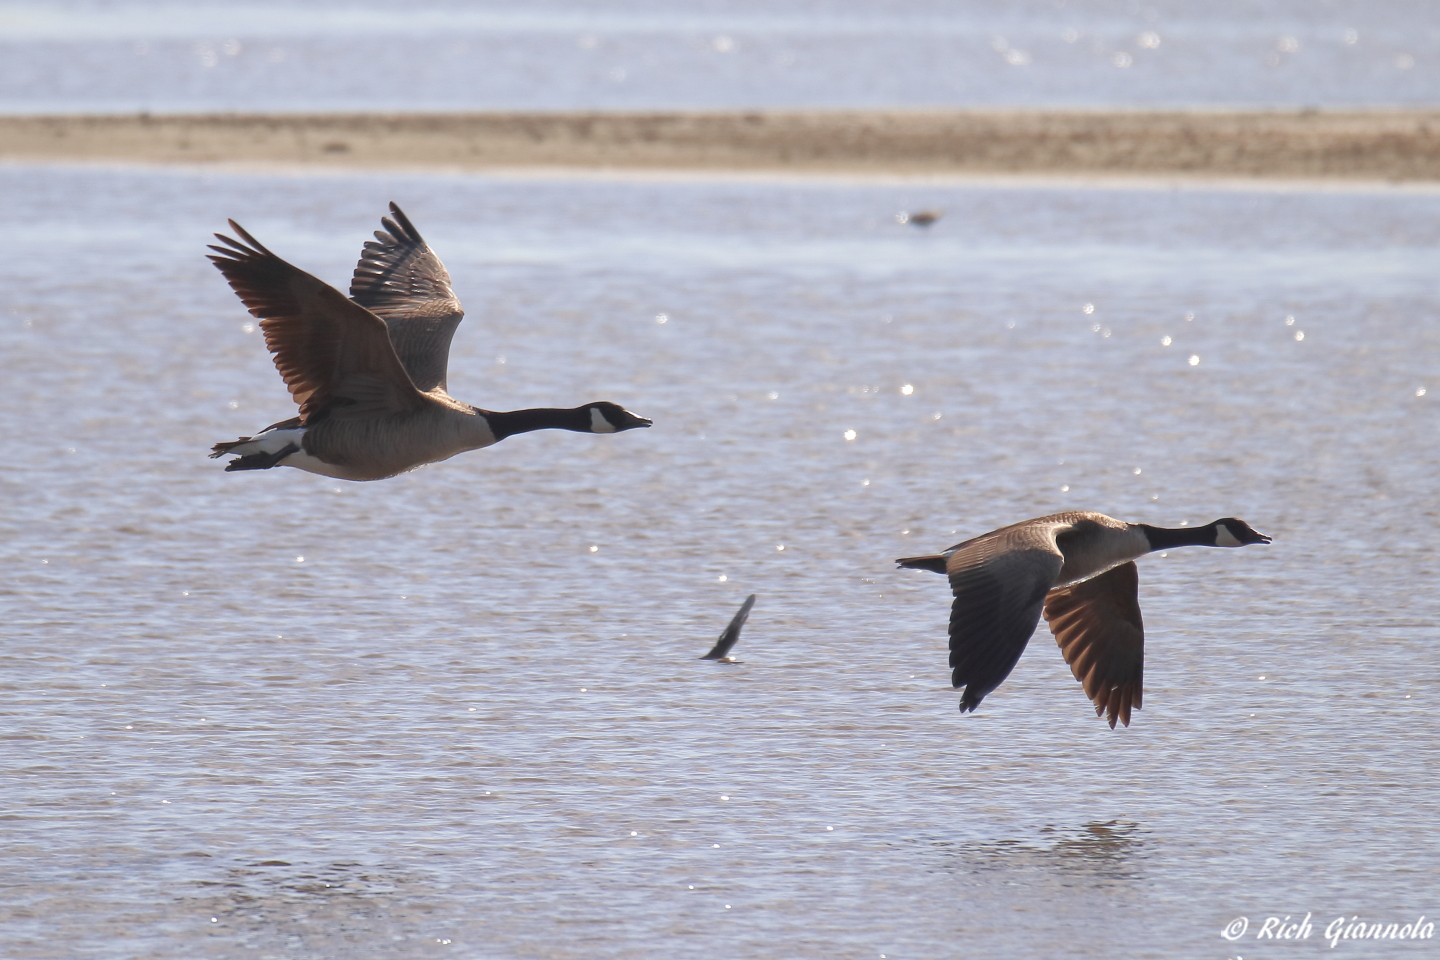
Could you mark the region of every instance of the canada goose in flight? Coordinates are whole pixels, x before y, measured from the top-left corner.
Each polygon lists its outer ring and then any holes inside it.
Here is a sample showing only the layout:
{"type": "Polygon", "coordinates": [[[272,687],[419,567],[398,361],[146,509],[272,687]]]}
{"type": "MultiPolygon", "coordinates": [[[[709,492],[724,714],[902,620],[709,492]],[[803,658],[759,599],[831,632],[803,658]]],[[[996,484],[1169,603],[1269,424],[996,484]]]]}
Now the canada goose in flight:
{"type": "Polygon", "coordinates": [[[243,242],[218,234],[209,256],[259,323],[276,366],[299,408],[299,416],[273,425],[253,437],[214,444],[211,456],[234,455],[226,471],[289,466],[330,477],[357,481],[387,478],[430,462],[442,461],[464,451],[486,447],[515,434],[550,428],[596,433],[612,433],[652,424],[611,402],[596,402],[572,409],[543,408],[493,413],[456,400],[446,392],[449,345],[464,312],[451,287],[448,272],[397,205],[389,204],[394,220],[385,217],[374,241],[367,241],[353,276],[350,297],[277,257],[231,219],[230,226],[243,242]]]}
{"type": "Polygon", "coordinates": [[[941,554],[899,559],[899,566],[948,574],[954,595],[949,630],[953,687],[965,687],[958,709],[970,712],[1007,677],[1016,664],[1043,613],[1072,672],[1094,704],[1097,716],[1108,714],[1111,729],[1118,719],[1128,727],[1131,709],[1141,709],[1144,635],[1138,600],[1138,574],[1133,559],[1153,551],[1191,545],[1235,547],[1272,541],[1239,519],[1226,518],[1195,528],[1165,528],[1123,522],[1095,512],[1068,512],[1017,523],[955,545],[941,554]]]}
{"type": "Polygon", "coordinates": [[[723,663],[741,663],[729,655],[730,651],[738,641],[740,633],[756,600],[756,595],[751,594],[746,600],[721,635],[712,649],[700,659],[717,661],[723,663]]]}

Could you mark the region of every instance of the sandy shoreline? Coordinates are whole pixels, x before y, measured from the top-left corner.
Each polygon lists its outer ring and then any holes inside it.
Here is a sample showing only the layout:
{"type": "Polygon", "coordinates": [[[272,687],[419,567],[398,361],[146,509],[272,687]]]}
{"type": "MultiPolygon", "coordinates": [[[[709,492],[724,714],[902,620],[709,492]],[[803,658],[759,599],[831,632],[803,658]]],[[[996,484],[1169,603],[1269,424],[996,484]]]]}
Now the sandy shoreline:
{"type": "Polygon", "coordinates": [[[685,170],[849,174],[996,174],[1172,176],[1413,181],[1440,181],[1440,111],[1291,112],[1147,111],[826,111],[586,113],[112,115],[0,117],[0,160],[207,164],[322,165],[329,167],[481,169],[543,167],[673,171],[685,170]]]}

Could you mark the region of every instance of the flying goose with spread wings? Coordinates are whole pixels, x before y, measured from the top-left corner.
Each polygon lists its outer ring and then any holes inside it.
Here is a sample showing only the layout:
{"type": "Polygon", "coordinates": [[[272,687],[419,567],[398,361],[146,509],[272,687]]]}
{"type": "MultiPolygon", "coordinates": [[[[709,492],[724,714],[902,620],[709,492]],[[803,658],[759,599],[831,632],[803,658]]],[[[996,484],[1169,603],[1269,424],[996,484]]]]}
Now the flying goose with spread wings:
{"type": "Polygon", "coordinates": [[[898,559],[899,566],[948,574],[954,596],[949,628],[952,686],[963,689],[960,712],[971,711],[1012,672],[1043,614],[1072,672],[1094,704],[1097,716],[1108,715],[1109,726],[1129,725],[1132,710],[1141,708],[1145,635],[1138,601],[1138,573],[1134,560],[1153,551],[1191,545],[1236,547],[1272,541],[1240,520],[1227,517],[1199,527],[1166,528],[1127,523],[1095,512],[1069,512],[1020,522],[955,545],[940,554],[898,559]]]}
{"type": "Polygon", "coordinates": [[[366,242],[351,282],[351,297],[274,255],[234,221],[228,221],[239,240],[220,234],[209,257],[259,323],[277,368],[299,409],[299,416],[270,426],[252,437],[214,444],[211,457],[234,456],[226,471],[289,466],[330,477],[357,481],[382,479],[471,450],[489,446],[515,434],[544,429],[613,434],[652,423],[606,400],[570,409],[542,408],[503,412],[487,411],[452,398],[445,387],[452,336],[464,315],[444,266],[396,203],[373,240],[366,242]]]}

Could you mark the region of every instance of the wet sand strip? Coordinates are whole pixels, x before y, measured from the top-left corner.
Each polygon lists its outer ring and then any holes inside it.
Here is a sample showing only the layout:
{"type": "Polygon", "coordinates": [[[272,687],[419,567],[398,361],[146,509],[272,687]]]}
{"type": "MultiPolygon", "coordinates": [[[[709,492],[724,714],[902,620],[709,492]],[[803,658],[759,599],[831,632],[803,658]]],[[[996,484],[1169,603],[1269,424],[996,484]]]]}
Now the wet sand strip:
{"type": "Polygon", "coordinates": [[[1440,111],[1183,111],[875,111],[724,112],[104,115],[0,117],[0,160],[59,161],[321,165],[329,167],[474,169],[528,167],[851,174],[985,175],[1004,174],[1323,178],[1405,181],[1440,180],[1440,111]]]}

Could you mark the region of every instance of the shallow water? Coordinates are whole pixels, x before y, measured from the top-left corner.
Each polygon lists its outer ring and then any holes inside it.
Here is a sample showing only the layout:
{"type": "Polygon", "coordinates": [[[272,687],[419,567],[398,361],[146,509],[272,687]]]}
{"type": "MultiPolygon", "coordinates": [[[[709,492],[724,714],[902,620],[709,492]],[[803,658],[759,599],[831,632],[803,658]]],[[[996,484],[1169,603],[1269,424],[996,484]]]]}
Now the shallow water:
{"type": "MultiPolygon", "coordinates": [[[[1141,957],[1310,956],[1334,916],[1403,922],[1440,913],[1436,820],[1437,454],[1435,427],[1440,197],[1432,193],[1125,189],[1072,185],[280,175],[14,167],[0,169],[10,225],[0,241],[0,384],[4,384],[0,591],[3,602],[0,929],[5,957],[1141,957]],[[227,475],[207,448],[293,413],[251,320],[201,254],[208,234],[232,215],[281,256],[340,284],[389,199],[399,200],[446,262],[470,314],[455,338],[450,387],[457,396],[496,409],[614,399],[656,423],[621,435],[530,434],[382,483],[350,484],[289,470],[227,475]],[[1268,548],[1175,551],[1140,563],[1150,647],[1145,706],[1127,731],[1099,722],[1043,629],[1010,679],[973,715],[958,714],[945,663],[946,583],[890,563],[1026,517],[1077,507],[1167,526],[1239,515],[1276,539],[1268,548]],[[697,660],[749,592],[760,595],[731,667],[697,660]],[[1290,950],[1252,939],[1264,916],[1313,912],[1315,934],[1290,950]],[[926,205],[947,212],[928,232],[897,224],[893,214],[926,205]],[[1248,939],[1229,944],[1221,928],[1247,915],[1248,939]]],[[[1339,945],[1334,956],[1429,956],[1433,942],[1339,945]]]]}
{"type": "Polygon", "coordinates": [[[499,3],[267,2],[30,2],[0,3],[0,112],[275,110],[523,110],[697,108],[1031,106],[1433,106],[1440,102],[1440,11],[1432,4],[1402,0],[1154,0],[1036,0],[1004,4],[974,0],[827,0],[775,0],[678,4],[645,0],[499,3]]]}

